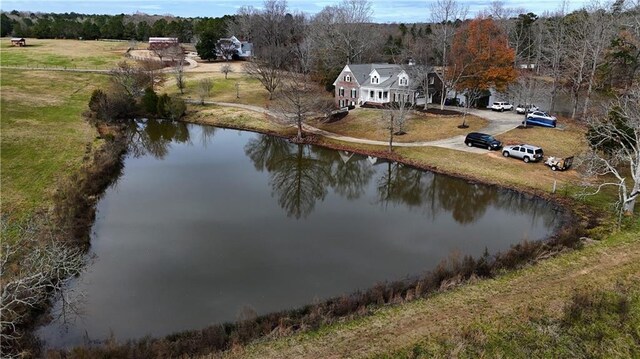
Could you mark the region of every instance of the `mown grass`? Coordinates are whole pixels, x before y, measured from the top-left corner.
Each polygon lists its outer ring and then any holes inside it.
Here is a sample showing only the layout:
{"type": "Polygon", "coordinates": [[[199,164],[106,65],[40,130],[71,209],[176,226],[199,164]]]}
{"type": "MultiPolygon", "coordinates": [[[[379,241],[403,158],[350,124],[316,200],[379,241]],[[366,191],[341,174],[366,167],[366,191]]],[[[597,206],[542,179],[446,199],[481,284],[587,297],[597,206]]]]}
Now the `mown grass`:
{"type": "Polygon", "coordinates": [[[112,68],[117,62],[122,60],[128,46],[128,42],[89,41],[73,40],[34,39],[28,38],[26,47],[19,47],[11,46],[8,38],[1,38],[0,43],[0,65],[5,66],[32,67],[49,67],[103,69],[112,68]]]}
{"type": "MultiPolygon", "coordinates": [[[[457,127],[462,124],[462,116],[439,116],[412,111],[406,121],[405,134],[400,136],[395,136],[395,142],[432,141],[466,134],[473,131],[477,131],[483,128],[488,124],[487,120],[474,116],[467,116],[466,121],[469,128],[461,129],[457,127]]],[[[389,137],[388,122],[384,117],[384,111],[379,109],[358,108],[350,111],[346,117],[333,123],[319,123],[315,124],[318,128],[341,135],[381,141],[388,141],[389,137]]]]}
{"type": "MultiPolygon", "coordinates": [[[[224,78],[224,74],[216,72],[211,73],[195,72],[188,72],[185,74],[186,82],[183,97],[195,100],[200,100],[197,90],[198,82],[202,79],[207,78],[211,80],[213,85],[210,96],[205,97],[205,101],[212,101],[243,104],[265,107],[269,106],[269,94],[259,82],[258,80],[244,74],[230,73],[227,79],[224,78]],[[236,92],[236,82],[239,86],[239,90],[236,92]]],[[[180,93],[176,86],[176,82],[172,73],[167,73],[167,80],[161,90],[170,94],[176,95],[180,93]]]]}
{"type": "Polygon", "coordinates": [[[26,217],[35,212],[50,209],[57,180],[79,168],[86,150],[86,144],[93,142],[96,134],[89,124],[82,119],[82,113],[85,109],[92,90],[103,86],[107,80],[106,76],[97,74],[26,71],[3,69],[0,87],[2,92],[0,128],[2,132],[1,152],[2,208],[3,214],[18,218],[26,217]]]}

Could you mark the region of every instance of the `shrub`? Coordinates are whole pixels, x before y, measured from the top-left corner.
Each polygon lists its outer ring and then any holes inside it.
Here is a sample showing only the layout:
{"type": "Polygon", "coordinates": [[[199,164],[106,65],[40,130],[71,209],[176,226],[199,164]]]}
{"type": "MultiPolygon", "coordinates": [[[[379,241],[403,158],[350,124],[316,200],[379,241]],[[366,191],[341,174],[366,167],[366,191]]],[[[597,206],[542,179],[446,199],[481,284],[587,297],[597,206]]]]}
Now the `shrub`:
{"type": "Polygon", "coordinates": [[[158,113],[158,96],[153,89],[147,88],[141,100],[141,105],[143,110],[148,116],[153,117],[158,113]]]}

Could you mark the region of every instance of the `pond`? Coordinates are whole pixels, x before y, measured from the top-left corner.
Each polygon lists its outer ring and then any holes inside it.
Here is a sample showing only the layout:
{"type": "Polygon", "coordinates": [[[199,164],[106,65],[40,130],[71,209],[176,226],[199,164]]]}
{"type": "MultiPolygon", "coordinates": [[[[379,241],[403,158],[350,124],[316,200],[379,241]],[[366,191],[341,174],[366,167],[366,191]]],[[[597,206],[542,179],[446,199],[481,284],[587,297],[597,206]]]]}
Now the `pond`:
{"type": "Polygon", "coordinates": [[[263,314],[302,306],[313,302],[371,287],[377,283],[423,273],[451,255],[481,256],[484,252],[495,253],[525,239],[538,240],[549,236],[559,225],[558,209],[544,201],[514,192],[419,170],[395,162],[312,146],[292,144],[280,138],[241,131],[163,121],[140,121],[131,127],[131,149],[125,161],[123,174],[100,200],[93,230],[89,265],[54,306],[53,321],[36,332],[48,347],[66,347],[114,337],[120,341],[148,336],[159,336],[237,319],[247,313],[263,314]]]}

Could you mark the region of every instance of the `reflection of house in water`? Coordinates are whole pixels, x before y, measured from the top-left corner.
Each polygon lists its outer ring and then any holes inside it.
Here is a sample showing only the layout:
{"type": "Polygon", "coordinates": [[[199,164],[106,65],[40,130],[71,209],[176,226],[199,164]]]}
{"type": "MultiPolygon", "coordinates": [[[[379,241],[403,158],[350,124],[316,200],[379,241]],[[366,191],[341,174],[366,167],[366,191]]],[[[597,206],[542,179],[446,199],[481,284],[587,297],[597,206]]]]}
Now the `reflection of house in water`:
{"type": "Polygon", "coordinates": [[[353,152],[343,151],[338,151],[339,155],[341,159],[345,164],[352,158],[354,154],[353,152]]]}

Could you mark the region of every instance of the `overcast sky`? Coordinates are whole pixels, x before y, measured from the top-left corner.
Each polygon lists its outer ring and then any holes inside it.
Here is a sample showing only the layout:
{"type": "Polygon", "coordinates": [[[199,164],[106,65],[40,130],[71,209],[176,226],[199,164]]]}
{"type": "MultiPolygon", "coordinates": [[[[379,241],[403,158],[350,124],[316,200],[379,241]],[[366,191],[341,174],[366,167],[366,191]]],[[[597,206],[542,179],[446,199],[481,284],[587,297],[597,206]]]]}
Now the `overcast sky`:
{"type": "MultiPolygon", "coordinates": [[[[58,1],[36,0],[2,0],[0,4],[2,10],[7,11],[15,10],[26,11],[54,12],[56,13],[73,12],[91,14],[113,14],[142,12],[150,14],[168,14],[187,17],[217,17],[229,14],[235,14],[238,8],[244,5],[249,5],[259,8],[262,4],[263,0],[108,0],[74,0],[58,1]]],[[[395,23],[427,22],[430,17],[429,5],[435,0],[372,0],[373,18],[375,22],[386,23],[397,22],[395,23]]],[[[558,9],[560,0],[503,0],[505,7],[522,9],[541,15],[544,11],[558,9]]],[[[296,0],[289,0],[288,4],[291,11],[300,11],[313,14],[321,10],[324,6],[338,3],[338,1],[318,0],[314,1],[296,0]]],[[[470,18],[475,16],[478,12],[488,8],[492,0],[458,0],[463,4],[468,6],[470,18]]],[[[568,2],[570,11],[583,6],[588,0],[573,0],[568,2]]]]}

